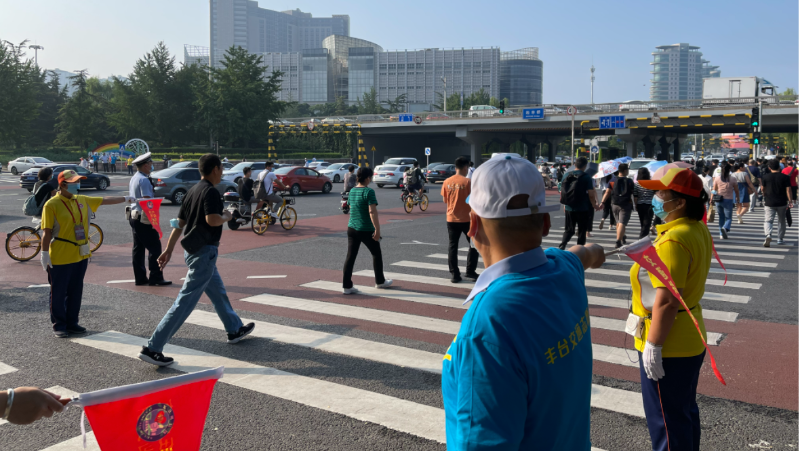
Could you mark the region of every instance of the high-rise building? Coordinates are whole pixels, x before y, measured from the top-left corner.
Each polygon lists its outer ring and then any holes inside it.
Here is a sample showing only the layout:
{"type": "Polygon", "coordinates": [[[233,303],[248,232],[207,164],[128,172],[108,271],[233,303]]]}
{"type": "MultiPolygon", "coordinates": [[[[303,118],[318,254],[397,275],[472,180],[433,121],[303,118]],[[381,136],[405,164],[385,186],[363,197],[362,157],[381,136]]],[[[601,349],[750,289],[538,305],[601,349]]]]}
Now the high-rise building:
{"type": "MultiPolygon", "coordinates": [[[[332,61],[333,92],[334,98],[343,97],[351,104],[356,103],[357,98],[362,95],[357,93],[353,96],[351,96],[348,84],[350,79],[349,70],[349,60],[352,49],[359,48],[363,49],[372,47],[372,53],[364,49],[360,55],[357,50],[355,53],[361,56],[355,56],[357,62],[362,62],[363,58],[371,58],[372,56],[363,56],[367,54],[372,55],[383,52],[383,48],[376,44],[365,40],[347,36],[336,35],[332,35],[325,38],[322,43],[322,46],[327,49],[332,61]]],[[[363,88],[365,74],[361,71],[358,76],[361,88],[358,88],[355,92],[363,88]]],[[[374,86],[374,76],[373,79],[369,84],[370,87],[374,86]]],[[[360,63],[358,67],[363,67],[360,63]]],[[[365,69],[356,69],[362,71],[365,69]]],[[[369,88],[365,89],[369,92],[369,88]]]]}
{"type": "Polygon", "coordinates": [[[719,78],[721,75],[721,71],[719,70],[719,66],[712,66],[709,60],[702,59],[702,78],[719,78]]]}
{"type": "Polygon", "coordinates": [[[281,90],[276,96],[278,100],[290,102],[300,102],[303,98],[303,86],[302,79],[303,70],[302,57],[300,53],[265,53],[260,55],[268,73],[279,71],[283,74],[280,79],[281,86],[281,90]]]}
{"type": "Polygon", "coordinates": [[[668,100],[687,100],[702,99],[703,62],[700,47],[690,45],[686,42],[672,45],[657,46],[655,52],[652,52],[653,59],[651,63],[653,77],[651,81],[650,99],[655,101],[668,100]]]}
{"type": "Polygon", "coordinates": [[[279,52],[277,53],[297,52],[307,49],[322,48],[322,40],[333,34],[345,36],[350,35],[350,20],[348,15],[337,15],[327,18],[315,18],[309,13],[303,13],[299,9],[281,12],[260,8],[255,0],[210,0],[210,61],[217,65],[226,51],[232,46],[239,46],[253,53],[279,52]]]}
{"type": "Polygon", "coordinates": [[[207,47],[192,45],[184,45],[184,64],[188,66],[193,64],[204,65],[208,65],[210,61],[209,47],[207,47]]]}
{"type": "Polygon", "coordinates": [[[500,53],[499,95],[500,99],[508,99],[510,105],[533,105],[542,104],[543,76],[543,63],[538,57],[538,47],[531,47],[500,53]]]}

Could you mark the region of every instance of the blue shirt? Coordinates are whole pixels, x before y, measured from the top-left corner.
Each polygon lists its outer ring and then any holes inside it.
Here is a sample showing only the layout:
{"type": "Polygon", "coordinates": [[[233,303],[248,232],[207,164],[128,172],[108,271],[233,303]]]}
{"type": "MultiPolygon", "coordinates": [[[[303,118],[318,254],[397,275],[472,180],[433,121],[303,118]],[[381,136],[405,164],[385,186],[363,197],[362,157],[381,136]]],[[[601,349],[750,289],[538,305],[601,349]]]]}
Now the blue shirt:
{"type": "Polygon", "coordinates": [[[481,274],[467,300],[474,302],[463,317],[460,329],[443,359],[442,388],[446,420],[447,450],[488,450],[590,450],[590,407],[592,376],[592,354],[587,294],[584,283],[584,268],[578,257],[571,253],[551,248],[544,252],[540,247],[496,262],[481,274]]]}
{"type": "MultiPolygon", "coordinates": [[[[131,179],[129,183],[129,195],[134,197],[137,199],[141,199],[146,197],[153,198],[155,197],[153,186],[148,177],[148,176],[141,172],[137,171],[131,179]]],[[[141,207],[136,201],[131,204],[131,211],[142,211],[141,207]]]]}

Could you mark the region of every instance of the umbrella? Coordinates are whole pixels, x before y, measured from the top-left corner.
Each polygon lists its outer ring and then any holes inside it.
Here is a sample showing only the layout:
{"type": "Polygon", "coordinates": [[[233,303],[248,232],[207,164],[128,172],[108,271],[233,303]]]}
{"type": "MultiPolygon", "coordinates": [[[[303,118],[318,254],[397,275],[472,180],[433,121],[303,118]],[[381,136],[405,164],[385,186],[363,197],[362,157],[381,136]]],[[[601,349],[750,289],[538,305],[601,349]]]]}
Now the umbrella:
{"type": "Polygon", "coordinates": [[[667,162],[669,161],[663,160],[656,160],[658,161],[653,161],[649,163],[644,166],[646,168],[652,173],[659,169],[660,168],[670,163],[667,162]]]}
{"type": "Polygon", "coordinates": [[[681,161],[673,163],[667,164],[656,170],[652,177],[652,179],[656,180],[662,178],[669,169],[676,168],[691,168],[695,166],[681,161]]]}
{"type": "Polygon", "coordinates": [[[594,178],[599,179],[607,176],[617,171],[620,163],[615,160],[603,162],[599,164],[597,173],[594,176],[594,178]]]}
{"type": "Polygon", "coordinates": [[[626,156],[624,157],[618,158],[614,160],[612,160],[618,164],[630,164],[633,158],[626,156]]]}

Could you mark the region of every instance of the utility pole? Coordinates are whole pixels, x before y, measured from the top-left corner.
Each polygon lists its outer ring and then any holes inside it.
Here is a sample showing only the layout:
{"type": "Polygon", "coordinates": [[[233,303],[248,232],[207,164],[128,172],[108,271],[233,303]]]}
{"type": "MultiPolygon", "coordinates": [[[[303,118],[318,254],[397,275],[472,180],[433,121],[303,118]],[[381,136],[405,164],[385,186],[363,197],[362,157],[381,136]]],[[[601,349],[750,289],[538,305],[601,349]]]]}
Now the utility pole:
{"type": "Polygon", "coordinates": [[[29,48],[34,49],[35,53],[35,64],[37,67],[38,69],[38,50],[44,50],[44,47],[40,45],[36,44],[32,45],[30,45],[29,48]]]}
{"type": "Polygon", "coordinates": [[[444,113],[448,112],[447,111],[447,106],[446,101],[447,103],[446,86],[446,81],[447,83],[446,77],[443,77],[441,78],[444,84],[443,104],[444,113]]]}
{"type": "Polygon", "coordinates": [[[592,64],[590,71],[591,71],[591,102],[592,106],[594,104],[593,97],[593,87],[595,79],[594,72],[595,72],[595,68],[592,64]]]}

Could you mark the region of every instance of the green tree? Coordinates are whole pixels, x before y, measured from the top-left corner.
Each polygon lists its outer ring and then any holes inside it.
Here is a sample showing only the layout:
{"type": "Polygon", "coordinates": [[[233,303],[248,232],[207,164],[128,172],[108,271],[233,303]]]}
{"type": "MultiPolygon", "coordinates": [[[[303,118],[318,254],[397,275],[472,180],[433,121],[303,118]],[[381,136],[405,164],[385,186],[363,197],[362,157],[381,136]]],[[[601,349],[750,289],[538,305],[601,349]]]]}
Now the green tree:
{"type": "Polygon", "coordinates": [[[385,112],[384,108],[380,104],[378,100],[377,92],[374,86],[369,90],[371,91],[363,94],[363,99],[357,99],[357,104],[358,114],[380,114],[385,112]]]}
{"type": "Polygon", "coordinates": [[[103,140],[103,123],[104,115],[102,109],[87,88],[87,70],[80,70],[73,76],[69,77],[71,86],[77,88],[70,99],[61,107],[57,119],[56,129],[58,133],[56,143],[63,145],[77,145],[87,149],[89,143],[103,140]]]}
{"type": "Polygon", "coordinates": [[[401,112],[405,111],[405,107],[407,102],[407,95],[408,94],[404,93],[399,95],[393,100],[388,102],[389,110],[394,113],[397,112],[401,112]]]}
{"type": "Polygon", "coordinates": [[[39,83],[39,91],[37,95],[37,99],[40,104],[38,116],[30,123],[30,131],[25,145],[32,146],[45,146],[50,145],[55,141],[56,135],[56,121],[59,111],[67,100],[66,87],[61,87],[58,75],[52,71],[41,73],[41,83],[39,83]]]}
{"type": "Polygon", "coordinates": [[[207,67],[208,77],[198,84],[196,91],[197,103],[201,114],[205,117],[212,136],[230,147],[237,146],[249,147],[253,142],[265,142],[270,121],[278,118],[286,107],[285,102],[277,101],[276,96],[280,89],[281,72],[274,71],[268,76],[261,56],[249,53],[241,47],[231,47],[224,56],[220,68],[207,67]]]}
{"type": "Polygon", "coordinates": [[[29,131],[30,123],[38,116],[41,103],[39,97],[42,80],[41,74],[31,61],[26,59],[24,51],[27,40],[16,46],[8,41],[0,41],[0,143],[8,143],[12,145],[18,145],[25,141],[29,131]]]}
{"type": "MultiPolygon", "coordinates": [[[[790,154],[798,154],[798,133],[783,133],[779,135],[785,140],[785,150],[781,153],[790,154]]],[[[793,88],[788,88],[780,94],[780,100],[796,100],[797,94],[793,88]]]]}

